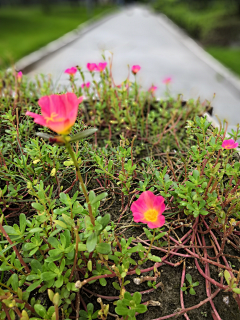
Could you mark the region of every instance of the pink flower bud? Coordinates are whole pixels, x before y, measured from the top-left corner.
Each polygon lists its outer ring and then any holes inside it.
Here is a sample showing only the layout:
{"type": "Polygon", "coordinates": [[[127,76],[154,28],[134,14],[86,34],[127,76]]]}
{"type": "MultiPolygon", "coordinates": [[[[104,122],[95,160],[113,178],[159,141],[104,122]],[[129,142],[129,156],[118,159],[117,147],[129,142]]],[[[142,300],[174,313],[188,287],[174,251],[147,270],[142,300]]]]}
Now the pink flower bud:
{"type": "Polygon", "coordinates": [[[67,69],[66,69],[64,73],[66,73],[70,75],[74,75],[77,71],[77,68],[76,67],[72,67],[67,69]]]}
{"type": "Polygon", "coordinates": [[[90,82],[86,82],[88,83],[84,83],[80,86],[84,89],[85,88],[89,88],[90,86],[90,82]]]}
{"type": "Polygon", "coordinates": [[[96,70],[97,70],[97,65],[94,63],[87,63],[87,69],[91,72],[92,72],[96,70]]]}
{"type": "Polygon", "coordinates": [[[149,89],[148,91],[152,93],[154,93],[156,91],[157,87],[152,85],[149,89]]]}
{"type": "Polygon", "coordinates": [[[138,65],[133,65],[131,71],[132,69],[132,72],[134,75],[138,73],[140,71],[141,67],[138,65]]]}
{"type": "Polygon", "coordinates": [[[170,77],[168,77],[164,79],[163,82],[163,83],[167,85],[172,82],[172,78],[170,77]]]}
{"type": "Polygon", "coordinates": [[[99,63],[97,66],[97,70],[101,72],[104,71],[105,67],[106,69],[107,63],[108,62],[102,62],[104,63],[99,63]]]}
{"type": "Polygon", "coordinates": [[[20,80],[21,79],[23,74],[22,71],[19,71],[17,74],[17,78],[20,80]]]}

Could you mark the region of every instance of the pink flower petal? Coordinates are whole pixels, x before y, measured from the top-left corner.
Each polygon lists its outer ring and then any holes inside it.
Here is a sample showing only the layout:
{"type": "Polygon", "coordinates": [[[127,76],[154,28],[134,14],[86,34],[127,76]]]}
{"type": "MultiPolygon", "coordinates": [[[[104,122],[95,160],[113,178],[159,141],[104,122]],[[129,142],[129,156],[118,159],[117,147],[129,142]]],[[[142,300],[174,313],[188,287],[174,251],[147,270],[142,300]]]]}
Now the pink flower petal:
{"type": "Polygon", "coordinates": [[[149,209],[153,208],[154,201],[156,196],[152,193],[154,192],[148,191],[143,192],[140,196],[139,199],[140,200],[144,201],[147,207],[147,209],[149,209]]]}
{"type": "Polygon", "coordinates": [[[133,211],[133,220],[137,223],[142,222],[143,218],[144,218],[144,214],[143,213],[139,211],[140,212],[135,211],[134,213],[133,211]]]}
{"type": "Polygon", "coordinates": [[[153,208],[157,210],[157,211],[161,213],[165,211],[165,205],[164,201],[165,199],[161,196],[155,196],[154,202],[153,204],[153,208]]]}
{"type": "Polygon", "coordinates": [[[148,227],[152,229],[154,228],[158,228],[163,226],[165,222],[165,218],[164,215],[160,214],[162,215],[159,215],[157,221],[155,222],[147,222],[148,227]]]}
{"type": "Polygon", "coordinates": [[[27,111],[26,114],[26,115],[31,117],[34,118],[34,122],[40,125],[45,126],[46,126],[47,122],[46,124],[46,121],[43,116],[32,112],[27,111]]]}

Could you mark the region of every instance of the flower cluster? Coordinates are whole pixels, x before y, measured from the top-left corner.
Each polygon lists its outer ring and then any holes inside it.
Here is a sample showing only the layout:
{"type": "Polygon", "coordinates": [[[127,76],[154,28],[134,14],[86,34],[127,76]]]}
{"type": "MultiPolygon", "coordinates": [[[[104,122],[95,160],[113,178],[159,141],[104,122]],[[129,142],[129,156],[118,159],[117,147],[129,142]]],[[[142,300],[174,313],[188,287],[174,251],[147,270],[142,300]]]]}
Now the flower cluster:
{"type": "Polygon", "coordinates": [[[107,65],[107,62],[101,62],[97,64],[95,63],[87,63],[87,69],[91,72],[96,71],[103,72],[107,65]]]}

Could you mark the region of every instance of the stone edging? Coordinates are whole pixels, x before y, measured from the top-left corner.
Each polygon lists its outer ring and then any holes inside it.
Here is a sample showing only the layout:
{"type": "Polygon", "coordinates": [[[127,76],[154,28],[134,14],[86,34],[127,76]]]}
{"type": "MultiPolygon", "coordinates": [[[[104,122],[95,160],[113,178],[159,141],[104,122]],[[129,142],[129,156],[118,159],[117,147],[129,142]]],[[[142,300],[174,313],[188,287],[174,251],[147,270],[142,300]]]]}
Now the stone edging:
{"type": "Polygon", "coordinates": [[[112,18],[116,13],[115,9],[113,13],[107,14],[107,17],[103,17],[108,11],[113,11],[110,9],[92,18],[81,24],[75,29],[65,34],[61,37],[51,42],[38,50],[33,52],[16,62],[15,67],[17,71],[23,71],[31,68],[37,63],[49,55],[61,49],[67,45],[73,42],[86,33],[97,27],[101,24],[112,18]],[[100,19],[102,17],[104,18],[100,19]]]}
{"type": "Polygon", "coordinates": [[[193,53],[201,60],[209,66],[215,71],[224,77],[226,81],[227,81],[236,89],[240,92],[240,78],[231,71],[212,56],[208,53],[191,38],[178,26],[164,14],[160,14],[159,21],[160,24],[172,34],[176,37],[193,53]]]}

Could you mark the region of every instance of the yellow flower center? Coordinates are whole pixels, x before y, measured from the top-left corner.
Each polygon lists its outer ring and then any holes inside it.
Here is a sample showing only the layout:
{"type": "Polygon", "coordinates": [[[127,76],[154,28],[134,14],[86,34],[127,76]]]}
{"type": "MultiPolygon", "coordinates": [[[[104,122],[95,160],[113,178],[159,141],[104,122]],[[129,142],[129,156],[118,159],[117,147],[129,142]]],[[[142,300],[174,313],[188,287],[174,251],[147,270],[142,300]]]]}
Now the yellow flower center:
{"type": "Polygon", "coordinates": [[[157,219],[158,215],[158,211],[155,209],[151,209],[147,210],[144,214],[145,219],[148,221],[155,222],[157,219]]]}
{"type": "Polygon", "coordinates": [[[50,121],[54,121],[54,117],[55,118],[59,115],[54,112],[52,112],[50,117],[45,117],[46,122],[48,123],[50,121]]]}
{"type": "Polygon", "coordinates": [[[54,112],[52,112],[50,117],[45,117],[46,122],[48,123],[49,121],[60,122],[66,120],[64,118],[54,119],[55,118],[59,115],[58,114],[54,112]]]}

